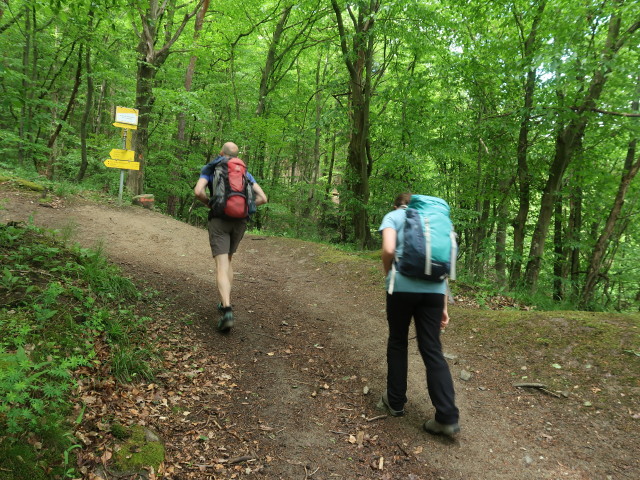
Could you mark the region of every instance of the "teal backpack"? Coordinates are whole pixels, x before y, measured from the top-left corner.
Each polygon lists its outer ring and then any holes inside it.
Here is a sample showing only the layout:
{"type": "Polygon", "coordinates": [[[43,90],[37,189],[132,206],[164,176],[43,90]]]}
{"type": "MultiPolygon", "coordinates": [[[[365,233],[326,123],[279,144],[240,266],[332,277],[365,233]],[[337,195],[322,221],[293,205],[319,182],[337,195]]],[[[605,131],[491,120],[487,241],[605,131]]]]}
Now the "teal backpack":
{"type": "Polygon", "coordinates": [[[448,278],[455,280],[456,275],[457,237],[450,219],[450,208],[446,201],[440,198],[422,195],[413,195],[406,209],[406,219],[403,228],[404,236],[402,258],[396,258],[392,267],[392,275],[388,293],[392,294],[396,271],[406,276],[437,282],[441,282],[448,278]]]}

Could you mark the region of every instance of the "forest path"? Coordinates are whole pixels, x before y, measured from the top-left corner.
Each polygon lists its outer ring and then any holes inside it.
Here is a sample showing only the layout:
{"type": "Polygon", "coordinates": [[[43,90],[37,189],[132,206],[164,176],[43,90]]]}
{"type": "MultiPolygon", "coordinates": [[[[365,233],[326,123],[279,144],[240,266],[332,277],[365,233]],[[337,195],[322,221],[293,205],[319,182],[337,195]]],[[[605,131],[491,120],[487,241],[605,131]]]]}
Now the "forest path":
{"type": "Polygon", "coordinates": [[[411,345],[407,415],[402,418],[380,418],[375,406],[384,387],[386,327],[382,275],[379,266],[309,242],[247,235],[233,261],[236,277],[232,297],[237,319],[235,328],[227,336],[216,332],[214,268],[205,231],[139,207],[101,205],[82,200],[63,200],[53,208],[41,206],[37,195],[0,187],[1,221],[32,221],[37,225],[61,230],[83,246],[101,244],[107,255],[129,275],[155,289],[170,302],[165,313],[176,324],[189,324],[179,342],[224,365],[231,387],[220,381],[208,394],[195,381],[193,393],[183,386],[179,396],[196,404],[202,425],[217,425],[221,439],[207,453],[195,439],[189,447],[188,434],[197,440],[199,432],[184,431],[179,416],[158,417],[152,422],[163,435],[168,448],[169,478],[231,478],[231,474],[249,478],[318,479],[341,478],[503,480],[640,478],[634,441],[620,445],[597,432],[591,435],[594,423],[554,405],[554,399],[537,392],[516,391],[510,381],[493,374],[493,353],[456,328],[465,318],[465,308],[451,307],[451,324],[443,336],[444,350],[450,355],[463,432],[452,442],[422,432],[421,423],[434,414],[426,393],[423,367],[415,345],[411,345]],[[234,448],[256,459],[246,467],[210,472],[213,456],[234,448]],[[200,470],[187,466],[184,459],[200,458],[200,470]],[[460,380],[463,368],[474,373],[471,381],[460,380]],[[189,448],[200,449],[196,456],[189,448]]]}

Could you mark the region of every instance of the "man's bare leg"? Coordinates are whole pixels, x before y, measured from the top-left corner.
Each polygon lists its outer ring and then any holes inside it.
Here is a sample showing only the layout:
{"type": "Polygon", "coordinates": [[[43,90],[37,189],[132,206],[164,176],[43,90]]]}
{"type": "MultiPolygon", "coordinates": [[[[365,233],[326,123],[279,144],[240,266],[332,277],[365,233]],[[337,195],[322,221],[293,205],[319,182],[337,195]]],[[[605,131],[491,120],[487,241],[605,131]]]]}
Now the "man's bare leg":
{"type": "Polygon", "coordinates": [[[229,254],[228,257],[228,266],[227,271],[229,290],[229,303],[227,304],[223,304],[223,306],[231,306],[231,302],[230,297],[233,284],[234,274],[233,270],[232,261],[233,254],[229,254]]]}
{"type": "Polygon", "coordinates": [[[222,306],[227,307],[231,305],[230,295],[233,276],[233,273],[230,261],[232,255],[222,254],[214,257],[216,264],[216,280],[222,306]]]}

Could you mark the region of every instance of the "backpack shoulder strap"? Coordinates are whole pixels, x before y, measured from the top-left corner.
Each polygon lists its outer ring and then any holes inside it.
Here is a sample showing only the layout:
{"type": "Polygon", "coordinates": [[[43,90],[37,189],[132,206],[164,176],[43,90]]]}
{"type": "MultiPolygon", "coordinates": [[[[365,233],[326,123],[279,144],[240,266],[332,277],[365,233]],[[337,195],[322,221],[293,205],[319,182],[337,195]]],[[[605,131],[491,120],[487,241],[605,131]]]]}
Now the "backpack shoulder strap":
{"type": "Polygon", "coordinates": [[[207,175],[212,177],[216,166],[222,162],[225,158],[225,157],[220,156],[206,164],[203,168],[201,172],[201,174],[207,175]]]}

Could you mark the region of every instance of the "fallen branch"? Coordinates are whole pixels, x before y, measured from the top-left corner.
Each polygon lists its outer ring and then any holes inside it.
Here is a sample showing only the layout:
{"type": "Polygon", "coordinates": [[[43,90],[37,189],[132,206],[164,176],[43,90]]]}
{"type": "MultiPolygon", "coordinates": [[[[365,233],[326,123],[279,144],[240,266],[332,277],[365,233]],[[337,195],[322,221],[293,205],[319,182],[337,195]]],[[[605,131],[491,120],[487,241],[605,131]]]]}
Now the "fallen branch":
{"type": "Polygon", "coordinates": [[[377,420],[387,418],[388,415],[384,414],[383,415],[375,416],[377,417],[368,418],[364,419],[368,422],[371,422],[377,420]]]}
{"type": "Polygon", "coordinates": [[[235,438],[241,442],[245,442],[246,441],[239,436],[239,435],[234,432],[230,431],[227,427],[223,427],[215,420],[213,420],[213,422],[219,430],[223,431],[227,433],[235,438]]]}
{"type": "Polygon", "coordinates": [[[396,444],[401,451],[403,452],[406,457],[410,457],[410,455],[406,450],[400,443],[396,443],[396,444]]]}
{"type": "Polygon", "coordinates": [[[305,475],[305,480],[312,477],[314,474],[318,472],[319,468],[318,466],[313,472],[311,472],[308,470],[306,465],[304,465],[305,475]]]}
{"type": "Polygon", "coordinates": [[[559,394],[555,392],[549,390],[546,385],[539,383],[518,383],[513,385],[518,388],[534,388],[554,397],[558,398],[562,398],[563,397],[559,394]]]}
{"type": "Polygon", "coordinates": [[[216,459],[216,464],[191,464],[188,462],[180,462],[191,466],[199,468],[216,468],[216,465],[224,464],[228,464],[230,465],[247,461],[255,461],[258,459],[252,455],[246,455],[227,459],[216,459]]]}
{"type": "Polygon", "coordinates": [[[234,464],[243,462],[248,461],[253,461],[257,460],[254,456],[250,455],[244,455],[246,456],[242,456],[233,458],[227,460],[226,463],[230,464],[234,464]]]}

